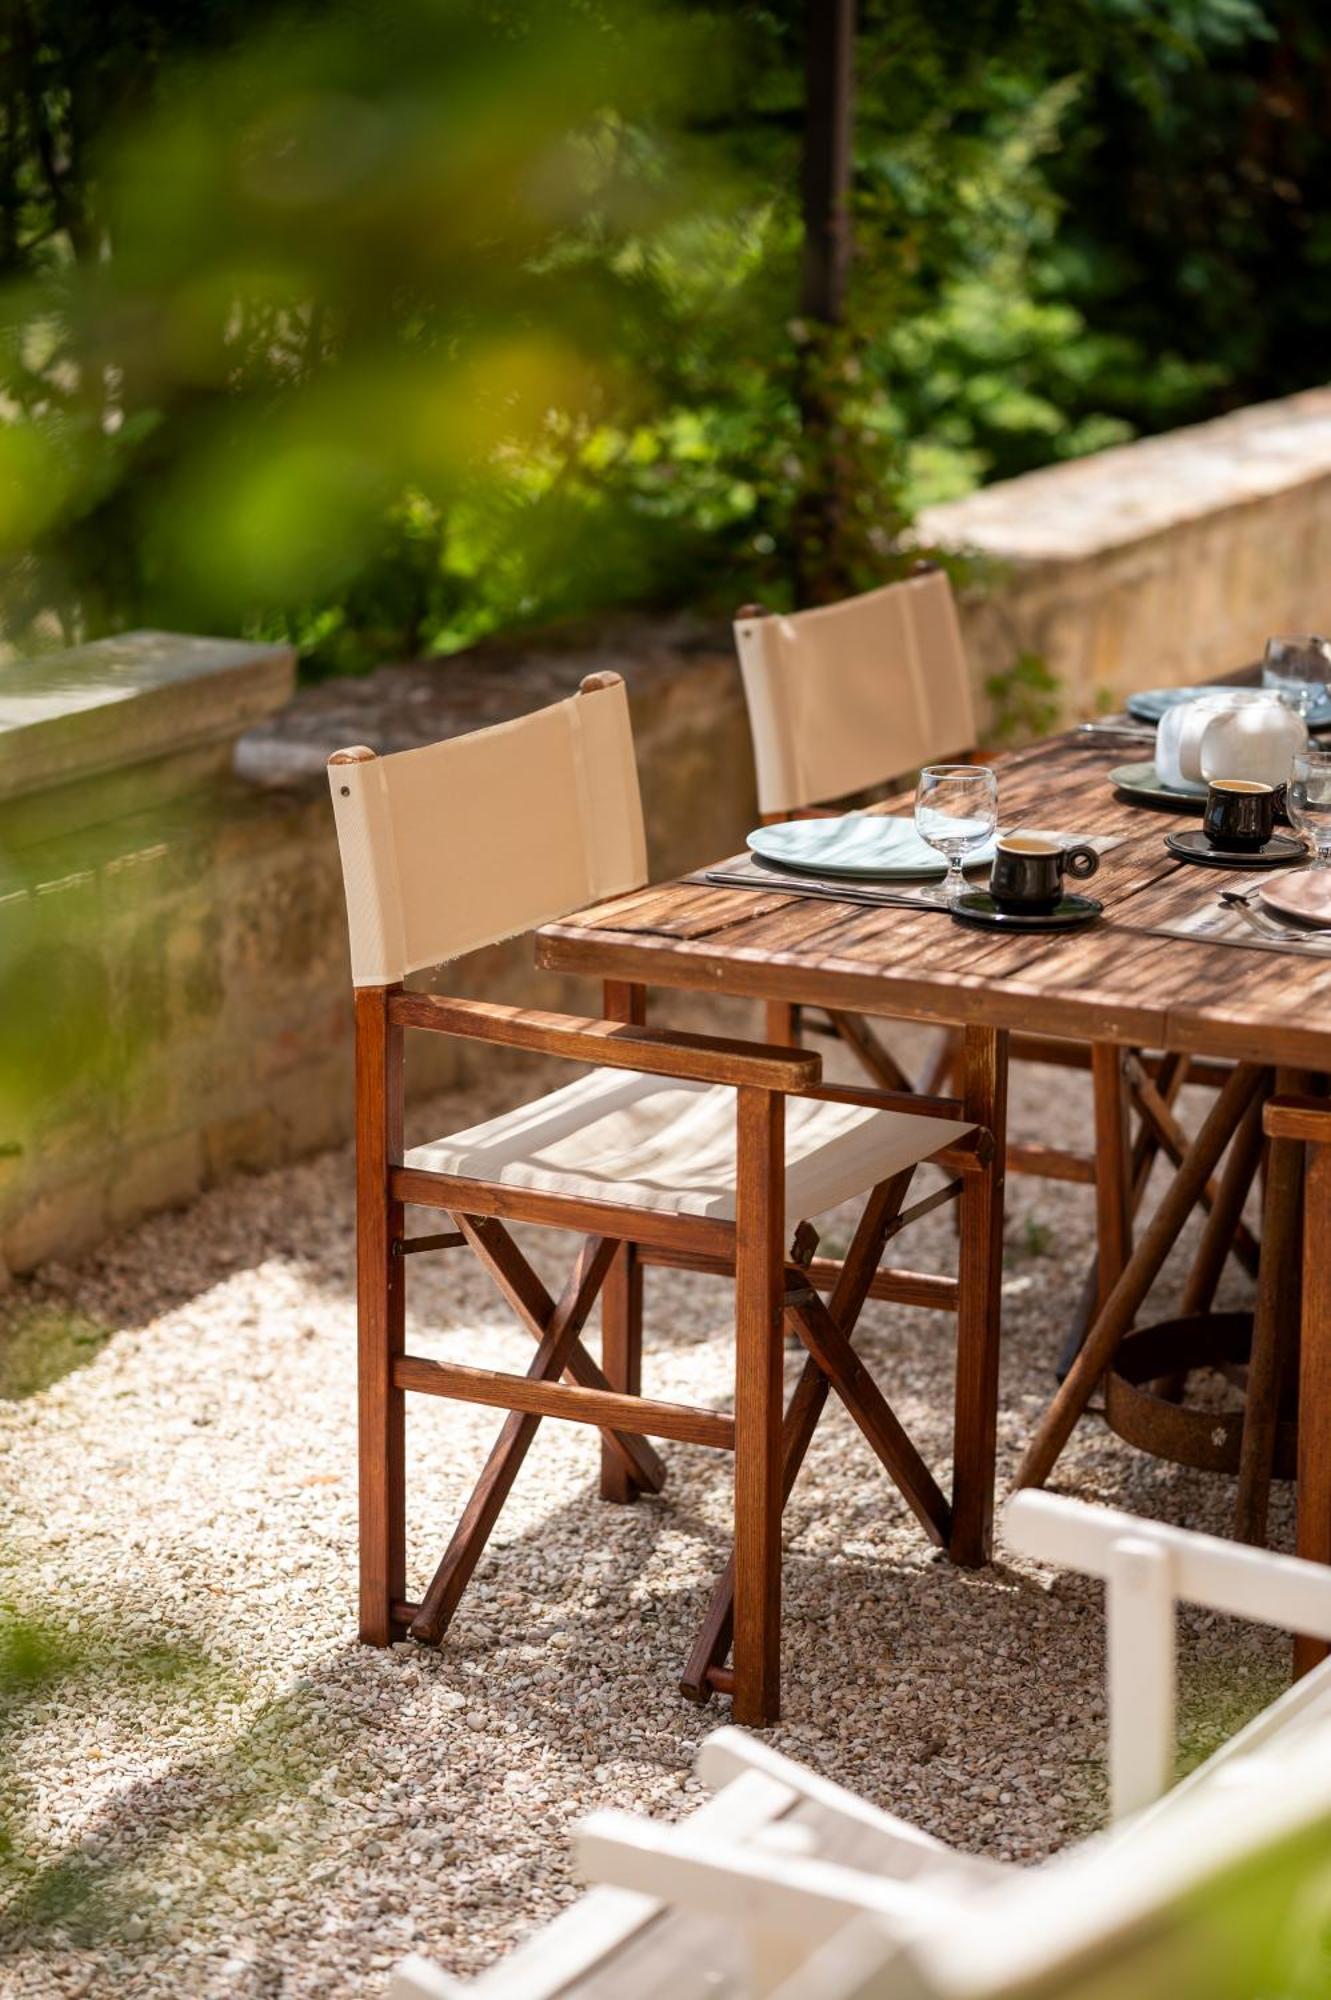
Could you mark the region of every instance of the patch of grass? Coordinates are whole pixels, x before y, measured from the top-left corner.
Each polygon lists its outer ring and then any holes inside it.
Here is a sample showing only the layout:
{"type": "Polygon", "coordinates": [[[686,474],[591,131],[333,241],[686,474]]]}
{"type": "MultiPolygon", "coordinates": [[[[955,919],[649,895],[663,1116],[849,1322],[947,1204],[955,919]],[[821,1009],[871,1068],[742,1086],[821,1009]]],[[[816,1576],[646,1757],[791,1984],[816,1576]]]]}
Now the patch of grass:
{"type": "Polygon", "coordinates": [[[1022,1226],[1019,1245],[1019,1254],[1024,1259],[1046,1258],[1054,1254],[1057,1246],[1056,1234],[1052,1227],[1037,1216],[1031,1215],[1025,1218],[1022,1226]]]}
{"type": "Polygon", "coordinates": [[[19,1401],[39,1393],[92,1360],[110,1338],[111,1329],[82,1314],[58,1305],[28,1306],[0,1319],[0,1400],[19,1401]]]}
{"type": "Polygon", "coordinates": [[[1194,1770],[1283,1692],[1287,1681],[1282,1667],[1251,1669],[1245,1661],[1222,1660],[1191,1664],[1181,1677],[1175,1778],[1181,1779],[1194,1770]]]}

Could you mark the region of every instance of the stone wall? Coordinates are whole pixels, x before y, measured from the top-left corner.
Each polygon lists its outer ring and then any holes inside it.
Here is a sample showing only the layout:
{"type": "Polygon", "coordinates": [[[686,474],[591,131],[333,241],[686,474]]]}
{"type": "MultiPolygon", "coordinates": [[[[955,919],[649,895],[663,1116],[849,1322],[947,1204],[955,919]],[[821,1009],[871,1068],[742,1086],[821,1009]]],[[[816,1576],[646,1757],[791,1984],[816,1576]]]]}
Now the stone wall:
{"type": "MultiPolygon", "coordinates": [[[[571,691],[586,672],[612,665],[629,681],[656,871],[690,868],[733,847],[754,816],[743,704],[726,637],[678,625],[625,624],[524,648],[486,647],[450,663],[387,668],[371,678],[292,693],[293,661],[285,651],[145,633],[0,671],[0,1275],[70,1258],[151,1210],[182,1201],[232,1172],[269,1166],[345,1139],[351,1120],[350,990],[341,884],[323,762],[330,750],[358,740],[391,751],[505,718],[571,691]]],[[[451,969],[452,989],[587,1005],[589,996],[537,981],[528,941],[516,941],[451,969]]],[[[456,1073],[460,1044],[413,1035],[408,1060],[418,1092],[456,1073]]]]}
{"type": "MultiPolygon", "coordinates": [[[[350,996],[341,890],[324,769],[329,751],[355,741],[388,752],[506,717],[570,692],[586,672],[613,666],[629,681],[655,874],[675,873],[733,851],[756,816],[747,731],[728,632],[677,621],[620,621],[303,690],[292,701],[293,661],[280,649],[146,633],[0,669],[0,1276],[75,1255],[133,1220],[239,1170],[266,1167],[345,1138],[351,1115],[350,996]]],[[[1068,713],[1085,713],[1141,684],[1206,679],[1253,660],[1271,630],[1331,627],[1331,391],[1320,391],[991,488],[925,517],[925,535],[995,557],[1003,574],[965,613],[978,680],[1006,668],[1021,648],[1041,654],[1059,676],[1068,713]]],[[[595,997],[538,980],[525,940],[449,969],[452,988],[587,1007],[595,997]]],[[[464,1045],[414,1036],[407,1060],[418,1093],[455,1074],[464,1045]]]]}
{"type": "Polygon", "coordinates": [[[966,595],[963,623],[978,677],[1003,673],[1023,649],[1042,658],[1059,684],[1065,718],[1089,715],[1143,686],[1203,682],[1260,658],[1265,639],[1275,632],[1331,630],[1331,389],[1318,389],[985,488],[964,500],[928,509],[916,526],[923,541],[974,551],[1000,567],[991,587],[966,595]]]}

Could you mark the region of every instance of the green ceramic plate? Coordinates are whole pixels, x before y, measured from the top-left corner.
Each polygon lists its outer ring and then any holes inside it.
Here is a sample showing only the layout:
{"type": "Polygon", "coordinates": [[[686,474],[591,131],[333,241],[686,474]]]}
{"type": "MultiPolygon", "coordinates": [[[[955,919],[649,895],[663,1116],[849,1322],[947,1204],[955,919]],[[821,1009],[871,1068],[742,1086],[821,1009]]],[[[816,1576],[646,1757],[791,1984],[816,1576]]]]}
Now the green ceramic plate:
{"type": "Polygon", "coordinates": [[[1159,779],[1154,762],[1126,764],[1112,769],[1109,774],[1111,783],[1135,802],[1179,812],[1203,812],[1207,795],[1204,787],[1196,791],[1186,791],[1166,786],[1159,779]]]}
{"type": "MultiPolygon", "coordinates": [[[[946,861],[919,836],[911,819],[853,812],[835,817],[788,821],[756,829],[747,836],[747,848],[769,863],[802,873],[868,880],[941,880],[946,873],[946,861]]],[[[965,868],[988,867],[993,861],[994,845],[991,839],[964,859],[965,868]]]]}
{"type": "Polygon", "coordinates": [[[1164,839],[1167,850],[1180,860],[1210,868],[1252,870],[1288,867],[1294,864],[1308,865],[1308,851],[1301,841],[1291,835],[1275,832],[1263,848],[1243,854],[1212,847],[1201,829],[1191,829],[1184,832],[1167,834],[1164,839]]]}

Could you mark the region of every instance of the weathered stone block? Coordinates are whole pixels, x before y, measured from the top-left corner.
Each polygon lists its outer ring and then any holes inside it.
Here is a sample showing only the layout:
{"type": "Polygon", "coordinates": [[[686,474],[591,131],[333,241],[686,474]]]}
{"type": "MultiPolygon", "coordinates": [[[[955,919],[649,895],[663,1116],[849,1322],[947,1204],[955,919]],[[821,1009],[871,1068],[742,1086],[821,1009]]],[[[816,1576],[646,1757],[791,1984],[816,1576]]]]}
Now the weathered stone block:
{"type": "Polygon", "coordinates": [[[283,1158],[281,1125],[271,1105],[265,1104],[210,1122],[203,1131],[203,1146],[206,1175],[210,1183],[224,1179],[238,1172],[260,1172],[276,1164],[283,1158]]]}
{"type": "Polygon", "coordinates": [[[0,1258],[12,1272],[23,1273],[47,1261],[71,1261],[95,1246],[108,1232],[107,1198],[109,1179],[104,1162],[96,1161],[79,1177],[72,1176],[23,1203],[19,1210],[0,1227],[0,1258]]]}
{"type": "Polygon", "coordinates": [[[1260,659],[1266,638],[1280,631],[1326,631],[1331,623],[1325,580],[1331,561],[1331,389],[1321,388],[993,485],[962,500],[926,509],[916,526],[922,542],[980,554],[1001,567],[998,581],[967,597],[962,618],[978,680],[1005,673],[1021,650],[1040,655],[1058,681],[1064,716],[1086,715],[1144,686],[1204,682],[1260,659]]]}
{"type": "Polygon", "coordinates": [[[143,630],[0,667],[0,798],[10,798],[218,742],[231,743],[244,729],[291,698],[296,660],[290,648],[143,630]]]}
{"type": "Polygon", "coordinates": [[[110,1184],[107,1201],[107,1221],[112,1229],[124,1228],[155,1211],[184,1204],[202,1188],[204,1175],[203,1148],[200,1132],[193,1129],[128,1153],[122,1171],[110,1184]]]}

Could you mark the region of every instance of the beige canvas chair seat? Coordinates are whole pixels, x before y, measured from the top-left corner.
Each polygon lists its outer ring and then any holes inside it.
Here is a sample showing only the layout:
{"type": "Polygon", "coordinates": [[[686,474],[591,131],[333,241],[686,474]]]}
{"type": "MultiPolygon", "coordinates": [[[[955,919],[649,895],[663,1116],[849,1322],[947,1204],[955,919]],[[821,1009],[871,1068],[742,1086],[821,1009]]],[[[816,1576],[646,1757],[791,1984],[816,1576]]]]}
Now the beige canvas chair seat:
{"type": "MultiPolygon", "coordinates": [[[[725,1087],[622,1070],[597,1069],[559,1090],[454,1135],[411,1149],[406,1166],[486,1182],[679,1214],[731,1220],[735,1217],[737,1174],[734,1092],[725,1087]]],[[[792,1097],[787,1106],[785,1208],[788,1227],[821,1213],[922,1161],[971,1130],[966,1123],[792,1097]]]]}

